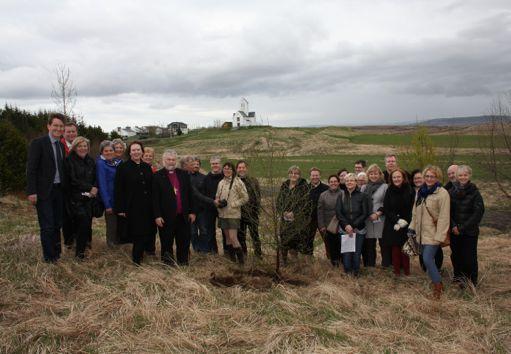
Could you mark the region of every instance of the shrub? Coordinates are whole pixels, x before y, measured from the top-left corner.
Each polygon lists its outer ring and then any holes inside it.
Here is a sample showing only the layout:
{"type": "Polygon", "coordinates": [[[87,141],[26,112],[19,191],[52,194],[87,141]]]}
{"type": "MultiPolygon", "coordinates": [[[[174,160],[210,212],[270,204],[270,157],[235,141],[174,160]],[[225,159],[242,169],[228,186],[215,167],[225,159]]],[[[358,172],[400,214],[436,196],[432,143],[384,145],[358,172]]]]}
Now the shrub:
{"type": "Polygon", "coordinates": [[[27,143],[23,135],[9,122],[5,120],[0,121],[0,196],[8,192],[13,192],[22,190],[26,183],[26,176],[25,169],[27,157],[27,143]]]}
{"type": "Polygon", "coordinates": [[[426,127],[418,125],[412,137],[411,144],[405,147],[405,151],[402,156],[404,167],[410,170],[417,168],[422,169],[427,165],[431,164],[434,165],[437,163],[437,155],[435,151],[433,142],[426,127]]]}

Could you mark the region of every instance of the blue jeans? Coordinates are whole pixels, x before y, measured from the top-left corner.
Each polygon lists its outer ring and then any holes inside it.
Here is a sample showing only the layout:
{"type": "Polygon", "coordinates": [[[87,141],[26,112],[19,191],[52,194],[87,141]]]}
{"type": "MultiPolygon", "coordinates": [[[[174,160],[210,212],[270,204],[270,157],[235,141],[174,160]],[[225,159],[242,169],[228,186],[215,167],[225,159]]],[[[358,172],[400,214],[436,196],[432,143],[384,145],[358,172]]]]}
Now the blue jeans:
{"type": "Polygon", "coordinates": [[[193,250],[197,252],[208,253],[206,252],[210,251],[209,244],[209,238],[206,227],[206,219],[204,214],[205,213],[201,212],[197,214],[195,222],[191,224],[191,242],[193,250]]]}
{"type": "Polygon", "coordinates": [[[422,245],[422,256],[424,264],[426,268],[427,272],[433,283],[441,283],[441,276],[435,262],[435,256],[440,246],[438,245],[422,245]]]}
{"type": "Polygon", "coordinates": [[[355,252],[344,253],[340,254],[342,255],[344,269],[347,274],[351,273],[357,275],[359,271],[360,267],[360,262],[363,244],[364,243],[365,235],[361,234],[356,234],[356,248],[355,252]]]}
{"type": "Polygon", "coordinates": [[[41,241],[44,261],[49,262],[55,262],[60,258],[61,250],[61,240],[60,231],[63,221],[63,213],[64,205],[62,189],[60,185],[54,185],[47,200],[38,199],[36,206],[40,230],[41,241]]]}

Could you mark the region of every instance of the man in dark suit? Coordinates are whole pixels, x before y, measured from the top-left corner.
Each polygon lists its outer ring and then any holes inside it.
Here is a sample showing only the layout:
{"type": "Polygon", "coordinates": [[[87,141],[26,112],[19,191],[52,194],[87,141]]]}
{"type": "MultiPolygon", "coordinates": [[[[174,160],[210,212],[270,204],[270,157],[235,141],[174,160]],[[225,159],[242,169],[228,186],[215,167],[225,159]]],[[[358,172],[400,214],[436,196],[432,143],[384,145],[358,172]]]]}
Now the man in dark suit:
{"type": "Polygon", "coordinates": [[[161,257],[163,262],[170,265],[174,264],[177,258],[177,264],[182,265],[188,265],[191,232],[190,223],[195,222],[195,211],[193,203],[193,191],[191,186],[190,177],[186,171],[176,168],[177,162],[177,153],[173,150],[167,150],[163,153],[162,160],[164,167],[154,174],[153,183],[153,209],[156,223],[159,229],[161,248],[161,257]],[[174,239],[176,244],[176,257],[174,257],[173,249],[174,239]]]}
{"type": "Polygon", "coordinates": [[[66,116],[59,113],[50,113],[47,126],[49,134],[33,140],[29,149],[27,164],[27,191],[28,199],[32,204],[36,206],[40,228],[41,239],[44,261],[54,263],[60,258],[61,251],[60,230],[62,226],[63,208],[64,208],[62,182],[65,181],[63,173],[63,161],[65,154],[64,147],[60,141],[61,136],[64,130],[64,124],[66,120],[66,116]]]}

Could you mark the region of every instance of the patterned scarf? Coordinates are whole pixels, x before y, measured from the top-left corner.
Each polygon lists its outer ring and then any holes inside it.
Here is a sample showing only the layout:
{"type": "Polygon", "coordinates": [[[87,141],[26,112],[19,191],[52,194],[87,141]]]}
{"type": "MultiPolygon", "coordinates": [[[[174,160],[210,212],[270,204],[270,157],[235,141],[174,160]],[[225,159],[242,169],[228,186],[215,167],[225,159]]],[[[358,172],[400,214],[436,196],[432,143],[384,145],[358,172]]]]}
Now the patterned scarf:
{"type": "Polygon", "coordinates": [[[431,187],[428,187],[426,183],[425,183],[419,188],[417,201],[416,206],[420,205],[427,197],[435,192],[442,185],[438,182],[431,187]]]}

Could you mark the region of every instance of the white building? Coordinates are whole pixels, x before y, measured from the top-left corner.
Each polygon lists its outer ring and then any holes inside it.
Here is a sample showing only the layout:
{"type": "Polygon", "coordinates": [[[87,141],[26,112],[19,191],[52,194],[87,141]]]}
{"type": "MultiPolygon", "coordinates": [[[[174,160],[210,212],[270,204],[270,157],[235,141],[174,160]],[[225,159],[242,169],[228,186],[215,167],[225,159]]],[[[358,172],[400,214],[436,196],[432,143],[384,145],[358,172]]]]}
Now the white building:
{"type": "Polygon", "coordinates": [[[238,111],[233,114],[233,128],[237,128],[256,125],[256,112],[249,112],[249,103],[247,99],[242,97],[240,103],[240,107],[238,111]]]}
{"type": "Polygon", "coordinates": [[[137,135],[137,131],[133,130],[130,126],[127,126],[123,128],[121,127],[117,127],[116,132],[124,139],[137,135]]]}
{"type": "Polygon", "coordinates": [[[169,124],[168,124],[167,128],[169,129],[172,136],[184,134],[188,134],[188,127],[186,123],[180,122],[173,122],[169,124]]]}

